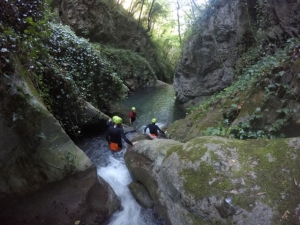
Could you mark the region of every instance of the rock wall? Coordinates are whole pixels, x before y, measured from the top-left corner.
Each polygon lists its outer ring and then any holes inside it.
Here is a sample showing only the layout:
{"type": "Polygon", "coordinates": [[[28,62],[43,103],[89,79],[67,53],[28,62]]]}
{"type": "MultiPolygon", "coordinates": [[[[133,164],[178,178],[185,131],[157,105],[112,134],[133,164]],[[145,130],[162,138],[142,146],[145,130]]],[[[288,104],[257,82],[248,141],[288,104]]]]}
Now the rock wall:
{"type": "Polygon", "coordinates": [[[77,220],[89,221],[92,225],[94,221],[102,222],[118,209],[119,203],[115,194],[105,181],[99,181],[95,168],[89,158],[71,140],[60,125],[44,106],[28,77],[20,78],[20,71],[17,71],[9,77],[2,77],[0,100],[0,144],[1,148],[0,157],[0,209],[1,224],[23,224],[25,220],[30,224],[59,224],[62,220],[71,225],[77,220]]]}
{"type": "Polygon", "coordinates": [[[267,2],[263,1],[243,1],[222,0],[218,1],[212,1],[211,5],[207,8],[204,16],[198,26],[198,30],[185,45],[181,59],[175,73],[174,82],[174,86],[178,103],[183,104],[196,98],[200,96],[209,96],[224,89],[230,85],[241,72],[246,63],[243,54],[249,50],[252,46],[261,46],[262,54],[270,54],[274,53],[275,49],[283,46],[288,38],[299,36],[300,32],[299,19],[300,21],[300,4],[296,1],[282,1],[272,0],[267,2]]]}

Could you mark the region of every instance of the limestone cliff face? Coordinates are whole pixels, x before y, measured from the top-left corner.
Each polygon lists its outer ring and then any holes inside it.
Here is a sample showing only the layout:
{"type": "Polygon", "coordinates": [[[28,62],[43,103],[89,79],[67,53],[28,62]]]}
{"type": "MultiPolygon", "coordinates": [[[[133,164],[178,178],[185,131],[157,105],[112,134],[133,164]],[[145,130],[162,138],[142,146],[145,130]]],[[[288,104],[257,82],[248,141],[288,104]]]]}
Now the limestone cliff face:
{"type": "Polygon", "coordinates": [[[261,46],[262,54],[274,53],[275,49],[282,47],[288,38],[299,36],[300,32],[299,22],[300,18],[300,4],[296,1],[282,1],[272,0],[267,2],[259,1],[243,1],[221,0],[215,2],[206,10],[204,18],[199,24],[199,32],[192,36],[185,45],[181,59],[175,73],[174,84],[177,101],[181,104],[185,103],[200,96],[209,96],[224,89],[230,85],[235,78],[240,75],[241,70],[246,63],[243,54],[249,50],[253,46],[261,46]]]}

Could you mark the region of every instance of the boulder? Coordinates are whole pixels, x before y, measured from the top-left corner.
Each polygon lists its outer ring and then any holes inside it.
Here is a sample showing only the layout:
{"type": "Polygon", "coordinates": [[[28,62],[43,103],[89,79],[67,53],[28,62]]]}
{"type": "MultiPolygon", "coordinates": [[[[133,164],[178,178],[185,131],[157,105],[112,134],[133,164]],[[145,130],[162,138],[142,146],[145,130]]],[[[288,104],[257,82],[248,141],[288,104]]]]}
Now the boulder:
{"type": "Polygon", "coordinates": [[[126,152],[125,156],[126,164],[132,174],[148,191],[154,202],[155,207],[161,207],[159,211],[168,224],[220,224],[255,225],[259,224],[270,225],[276,221],[280,224],[298,223],[299,199],[298,194],[300,175],[296,172],[300,159],[299,151],[300,147],[300,138],[269,140],[249,140],[245,141],[214,137],[200,137],[191,140],[184,144],[176,141],[161,139],[140,141],[126,152]]]}
{"type": "Polygon", "coordinates": [[[46,108],[40,99],[30,80],[16,73],[12,75],[13,81],[8,77],[4,79],[7,90],[0,95],[0,144],[1,148],[0,157],[0,210],[1,224],[74,224],[76,220],[86,221],[90,224],[103,221],[118,209],[120,203],[112,190],[106,182],[98,178],[96,170],[89,158],[72,141],[52,115],[46,108]]]}

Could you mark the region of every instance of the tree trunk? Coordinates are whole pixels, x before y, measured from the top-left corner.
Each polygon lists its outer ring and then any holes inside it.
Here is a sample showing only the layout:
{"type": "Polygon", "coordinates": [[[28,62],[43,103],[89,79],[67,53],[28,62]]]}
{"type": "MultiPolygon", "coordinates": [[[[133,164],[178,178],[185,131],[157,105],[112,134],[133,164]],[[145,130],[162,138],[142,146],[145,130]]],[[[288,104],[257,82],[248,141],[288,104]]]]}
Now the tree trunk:
{"type": "Polygon", "coordinates": [[[180,22],[179,11],[180,7],[179,0],[177,0],[177,17],[178,31],[179,41],[181,45],[182,41],[180,27],[180,22]]]}
{"type": "Polygon", "coordinates": [[[144,5],[144,0],[142,0],[142,4],[139,16],[138,21],[137,27],[138,25],[139,27],[140,21],[140,20],[142,12],[144,5]]]}
{"type": "Polygon", "coordinates": [[[149,32],[151,30],[151,26],[153,13],[153,7],[156,0],[152,0],[151,6],[149,10],[147,21],[148,21],[147,26],[148,24],[147,28],[147,32],[149,32]]]}
{"type": "Polygon", "coordinates": [[[192,0],[190,0],[191,13],[192,15],[193,20],[195,20],[196,16],[195,18],[195,11],[193,5],[193,3],[196,3],[192,0]]]}
{"type": "Polygon", "coordinates": [[[134,14],[135,14],[137,10],[136,11],[137,6],[141,3],[139,0],[132,0],[130,6],[129,11],[128,9],[130,15],[134,16],[134,14]]]}

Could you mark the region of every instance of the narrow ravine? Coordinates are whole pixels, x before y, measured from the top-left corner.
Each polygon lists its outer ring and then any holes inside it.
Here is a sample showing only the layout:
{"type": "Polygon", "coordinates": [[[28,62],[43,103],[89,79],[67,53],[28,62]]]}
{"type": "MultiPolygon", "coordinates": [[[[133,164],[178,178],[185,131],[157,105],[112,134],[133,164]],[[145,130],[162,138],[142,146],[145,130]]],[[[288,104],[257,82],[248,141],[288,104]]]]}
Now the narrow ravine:
{"type": "MultiPolygon", "coordinates": [[[[93,134],[95,135],[80,140],[77,144],[87,155],[97,167],[98,175],[102,177],[113,189],[121,201],[122,209],[116,212],[112,217],[108,223],[110,225],[164,225],[165,223],[156,212],[151,209],[146,210],[142,208],[138,204],[130,192],[127,186],[129,184],[133,181],[131,176],[124,162],[123,156],[126,148],[124,147],[121,152],[117,153],[110,152],[107,141],[105,139],[104,134],[93,134]]],[[[157,117],[160,121],[159,126],[162,126],[172,122],[176,119],[182,118],[185,114],[174,105],[174,92],[171,85],[164,85],[166,86],[143,90],[134,94],[120,104],[124,109],[129,108],[132,104],[138,108],[139,118],[135,124],[138,132],[142,132],[144,126],[149,123],[152,117],[157,117]]],[[[124,114],[123,119],[126,119],[124,114]]]]}

